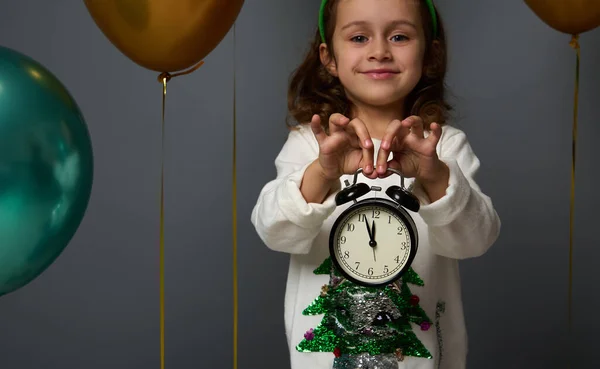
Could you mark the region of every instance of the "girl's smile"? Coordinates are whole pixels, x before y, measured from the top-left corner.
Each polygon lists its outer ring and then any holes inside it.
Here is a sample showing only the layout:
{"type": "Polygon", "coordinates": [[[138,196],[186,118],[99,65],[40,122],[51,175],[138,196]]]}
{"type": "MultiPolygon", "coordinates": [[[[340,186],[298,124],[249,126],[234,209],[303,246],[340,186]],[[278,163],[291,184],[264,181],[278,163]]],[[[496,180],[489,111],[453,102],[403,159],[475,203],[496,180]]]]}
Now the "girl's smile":
{"type": "Polygon", "coordinates": [[[394,78],[397,74],[398,76],[399,72],[391,69],[371,69],[361,73],[372,79],[379,80],[384,80],[394,78]]]}

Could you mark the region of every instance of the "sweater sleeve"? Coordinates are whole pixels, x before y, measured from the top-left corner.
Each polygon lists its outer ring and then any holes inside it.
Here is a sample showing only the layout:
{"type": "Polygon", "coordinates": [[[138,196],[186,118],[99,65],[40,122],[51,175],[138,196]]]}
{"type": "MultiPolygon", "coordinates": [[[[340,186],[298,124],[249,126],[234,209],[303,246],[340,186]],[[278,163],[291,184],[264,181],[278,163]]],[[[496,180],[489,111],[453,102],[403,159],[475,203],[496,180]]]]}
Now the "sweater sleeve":
{"type": "Polygon", "coordinates": [[[501,225],[500,219],[490,198],[482,192],[474,178],[480,167],[480,162],[474,153],[465,135],[462,131],[453,128],[446,131],[447,137],[441,141],[439,157],[450,169],[449,185],[444,196],[431,204],[421,185],[415,182],[414,193],[420,199],[422,204],[419,213],[428,226],[429,240],[433,252],[442,256],[457,259],[465,259],[481,256],[489,249],[499,236],[501,225]]]}
{"type": "Polygon", "coordinates": [[[310,164],[318,158],[318,146],[311,131],[303,126],[290,132],[287,140],[275,160],[276,178],[267,183],[261,190],[251,215],[251,220],[259,236],[267,247],[275,251],[297,254],[305,254],[310,251],[313,241],[319,232],[324,222],[335,209],[335,194],[331,194],[320,204],[306,202],[300,190],[300,185],[305,171],[310,164]]]}

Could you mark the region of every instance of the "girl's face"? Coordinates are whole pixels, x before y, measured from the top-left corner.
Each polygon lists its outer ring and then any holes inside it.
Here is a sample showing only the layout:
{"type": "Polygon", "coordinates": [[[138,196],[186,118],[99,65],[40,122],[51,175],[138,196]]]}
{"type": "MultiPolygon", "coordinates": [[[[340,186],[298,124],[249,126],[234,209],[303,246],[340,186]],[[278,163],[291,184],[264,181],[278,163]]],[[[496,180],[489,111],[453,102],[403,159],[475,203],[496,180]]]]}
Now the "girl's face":
{"type": "Polygon", "coordinates": [[[321,45],[321,59],[331,74],[339,78],[349,99],[359,107],[364,105],[381,107],[390,106],[402,106],[403,100],[417,84],[421,77],[425,50],[425,37],[422,25],[418,0],[340,0],[337,9],[336,24],[333,37],[334,59],[330,58],[325,45],[321,45]]]}

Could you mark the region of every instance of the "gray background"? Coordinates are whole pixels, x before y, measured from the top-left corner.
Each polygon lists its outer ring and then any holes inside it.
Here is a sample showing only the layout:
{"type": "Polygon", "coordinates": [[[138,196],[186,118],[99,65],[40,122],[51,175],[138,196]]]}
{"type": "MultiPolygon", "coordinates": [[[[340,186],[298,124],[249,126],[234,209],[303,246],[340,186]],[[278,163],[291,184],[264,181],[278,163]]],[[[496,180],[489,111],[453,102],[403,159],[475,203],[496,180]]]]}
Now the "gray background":
{"type": "MultiPolygon", "coordinates": [[[[437,0],[450,37],[449,83],[457,110],[455,124],[466,132],[483,165],[477,181],[493,199],[504,225],[499,241],[485,256],[461,263],[470,347],[470,368],[564,368],[569,358],[577,369],[595,368],[596,331],[600,325],[594,314],[600,309],[600,294],[595,287],[598,236],[594,209],[599,205],[592,142],[598,134],[600,83],[600,29],[581,35],[582,51],[575,233],[573,346],[567,346],[567,314],[570,160],[575,54],[568,44],[570,38],[546,26],[520,1],[470,0],[437,0]]],[[[1,369],[159,368],[158,263],[158,212],[160,141],[160,87],[155,74],[132,63],[111,45],[96,27],[80,0],[0,0],[0,44],[27,54],[48,67],[71,91],[86,117],[94,144],[96,170],[94,188],[86,217],[68,248],[50,268],[28,286],[0,299],[0,365],[1,369]]],[[[265,249],[248,220],[260,188],[275,175],[273,161],[285,139],[286,87],[289,74],[300,60],[316,25],[319,0],[247,0],[237,23],[235,45],[232,31],[196,72],[170,81],[167,105],[166,248],[167,368],[228,368],[232,366],[232,245],[231,228],[233,54],[237,57],[239,292],[239,369],[289,368],[283,324],[283,299],[288,257],[265,249]]]]}

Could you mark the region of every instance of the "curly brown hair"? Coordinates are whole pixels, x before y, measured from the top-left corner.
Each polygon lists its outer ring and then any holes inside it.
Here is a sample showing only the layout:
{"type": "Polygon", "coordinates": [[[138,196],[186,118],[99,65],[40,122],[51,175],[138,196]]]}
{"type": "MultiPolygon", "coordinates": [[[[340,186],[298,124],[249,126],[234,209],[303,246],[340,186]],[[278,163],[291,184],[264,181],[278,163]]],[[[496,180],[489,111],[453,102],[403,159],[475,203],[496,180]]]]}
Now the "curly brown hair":
{"type": "MultiPolygon", "coordinates": [[[[289,116],[287,122],[288,126],[292,127],[299,123],[305,123],[310,122],[313,115],[318,114],[325,130],[327,131],[329,116],[335,113],[346,115],[350,114],[351,105],[338,78],[332,76],[321,63],[319,49],[322,40],[318,27],[313,40],[303,62],[291,75],[288,91],[288,104],[289,116]],[[294,118],[295,122],[290,122],[290,118],[294,118]]],[[[433,22],[426,4],[424,0],[415,0],[419,2],[421,18],[426,39],[426,45],[423,74],[419,82],[405,100],[404,110],[423,119],[425,128],[428,129],[430,123],[434,122],[442,125],[446,123],[451,106],[446,99],[446,91],[445,78],[447,66],[447,43],[444,28],[437,9],[438,31],[435,39],[433,32],[433,22]]],[[[336,11],[339,0],[329,0],[324,10],[325,40],[330,55],[334,55],[333,50],[333,35],[335,27],[336,11]]]]}

